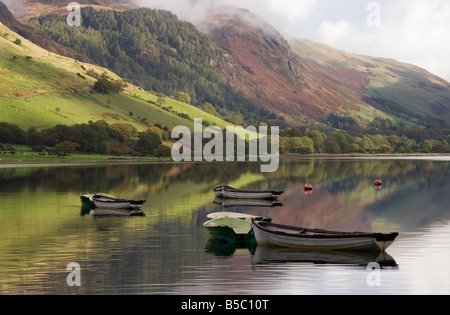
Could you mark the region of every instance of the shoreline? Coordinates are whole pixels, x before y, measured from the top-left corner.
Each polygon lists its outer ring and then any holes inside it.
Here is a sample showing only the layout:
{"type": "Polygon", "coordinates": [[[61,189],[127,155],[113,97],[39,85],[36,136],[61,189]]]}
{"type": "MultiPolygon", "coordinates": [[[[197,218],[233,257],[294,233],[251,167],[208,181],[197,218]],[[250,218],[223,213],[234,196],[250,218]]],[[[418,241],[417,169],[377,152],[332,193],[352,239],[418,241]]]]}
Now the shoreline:
{"type": "MultiPolygon", "coordinates": [[[[170,164],[203,163],[228,163],[225,161],[208,162],[204,161],[200,162],[176,162],[169,158],[142,157],[140,158],[126,157],[114,158],[106,156],[94,159],[90,157],[71,159],[70,156],[64,159],[30,159],[6,160],[0,159],[0,168],[34,167],[57,166],[80,166],[87,165],[110,164],[170,164]]],[[[412,154],[313,154],[309,155],[289,154],[284,154],[280,155],[280,162],[291,162],[315,159],[341,160],[350,159],[410,159],[450,161],[450,154],[424,154],[414,153],[412,154]]]]}

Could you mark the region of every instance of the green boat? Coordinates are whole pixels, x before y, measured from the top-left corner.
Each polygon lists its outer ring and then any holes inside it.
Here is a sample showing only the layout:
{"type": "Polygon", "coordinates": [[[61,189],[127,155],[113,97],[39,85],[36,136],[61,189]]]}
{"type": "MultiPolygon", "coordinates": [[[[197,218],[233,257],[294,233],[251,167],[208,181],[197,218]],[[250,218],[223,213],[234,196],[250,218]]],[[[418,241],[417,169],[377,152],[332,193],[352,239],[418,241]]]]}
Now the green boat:
{"type": "MultiPolygon", "coordinates": [[[[234,242],[249,241],[254,240],[254,237],[252,229],[252,221],[250,220],[226,216],[224,217],[219,217],[208,221],[204,223],[204,227],[208,230],[208,232],[211,236],[215,238],[224,240],[228,242],[234,242]]],[[[270,223],[271,219],[269,218],[261,218],[261,220],[269,221],[270,223]]]]}

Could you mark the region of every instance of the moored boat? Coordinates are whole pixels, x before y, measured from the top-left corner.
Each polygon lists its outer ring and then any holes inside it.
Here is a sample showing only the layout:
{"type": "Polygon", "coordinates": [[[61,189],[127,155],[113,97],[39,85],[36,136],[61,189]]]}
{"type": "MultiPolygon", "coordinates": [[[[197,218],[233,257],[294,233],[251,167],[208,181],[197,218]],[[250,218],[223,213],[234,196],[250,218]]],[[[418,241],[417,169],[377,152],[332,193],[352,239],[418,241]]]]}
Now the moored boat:
{"type": "Polygon", "coordinates": [[[349,250],[372,251],[379,251],[384,252],[393,242],[399,233],[391,233],[387,234],[377,233],[351,232],[345,232],[329,231],[318,229],[311,229],[275,224],[270,222],[258,221],[254,220],[252,226],[254,235],[259,246],[265,246],[293,248],[305,250],[349,250]]]}
{"type": "Polygon", "coordinates": [[[109,198],[113,198],[118,199],[115,196],[104,193],[89,193],[91,194],[87,194],[80,196],[82,206],[87,208],[89,207],[94,208],[95,206],[93,199],[94,196],[98,194],[98,195],[105,196],[109,198]]]}
{"type": "Polygon", "coordinates": [[[233,212],[215,212],[207,215],[207,218],[211,220],[220,218],[224,218],[228,217],[229,218],[240,219],[249,221],[256,220],[260,221],[261,220],[267,220],[267,221],[271,220],[271,219],[267,217],[241,213],[233,212]]]}
{"type": "Polygon", "coordinates": [[[119,209],[139,209],[143,206],[146,201],[144,200],[130,200],[107,196],[103,195],[95,194],[92,197],[93,202],[96,208],[119,209]]]}
{"type": "Polygon", "coordinates": [[[227,186],[222,185],[215,188],[213,190],[217,198],[218,197],[233,199],[271,199],[271,200],[279,198],[284,191],[261,191],[243,190],[237,189],[227,186]]]}
{"type": "Polygon", "coordinates": [[[269,221],[273,219],[266,217],[239,213],[229,212],[215,212],[217,213],[212,213],[207,216],[210,220],[204,223],[204,226],[212,237],[225,240],[229,242],[254,240],[252,229],[252,221],[258,221],[262,220],[269,221]]]}
{"type": "Polygon", "coordinates": [[[205,222],[203,226],[207,229],[210,236],[228,241],[228,242],[241,241],[247,240],[251,231],[252,227],[252,222],[248,220],[241,219],[229,217],[222,217],[214,219],[205,222]]]}

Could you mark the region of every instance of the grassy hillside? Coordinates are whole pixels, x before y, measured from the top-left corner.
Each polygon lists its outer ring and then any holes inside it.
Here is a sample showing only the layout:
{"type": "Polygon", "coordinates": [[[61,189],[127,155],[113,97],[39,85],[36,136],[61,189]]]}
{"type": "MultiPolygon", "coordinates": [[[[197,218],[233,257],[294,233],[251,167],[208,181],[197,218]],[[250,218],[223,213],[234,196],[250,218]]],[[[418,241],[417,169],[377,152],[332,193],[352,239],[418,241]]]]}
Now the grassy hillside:
{"type": "Polygon", "coordinates": [[[92,7],[86,7],[81,10],[82,20],[81,27],[69,27],[65,19],[57,15],[42,16],[31,19],[28,23],[32,28],[62,45],[69,47],[86,56],[93,62],[109,69],[144,89],[175,96],[180,90],[189,94],[194,105],[201,107],[205,103],[209,103],[223,116],[239,124],[243,117],[247,123],[258,123],[274,116],[267,111],[257,107],[243,98],[241,94],[235,92],[218,71],[212,67],[212,59],[215,53],[212,43],[196,29],[193,24],[180,20],[173,14],[167,11],[153,10],[145,8],[123,11],[97,10],[92,7]],[[236,115],[242,115],[240,120],[234,119],[236,115]]]}
{"type": "Polygon", "coordinates": [[[290,42],[294,51],[303,58],[315,62],[328,71],[345,80],[351,85],[363,93],[363,100],[377,109],[389,115],[391,119],[401,120],[409,125],[422,125],[431,119],[450,120],[450,83],[418,67],[390,59],[380,58],[351,54],[325,45],[302,39],[297,39],[290,42]]]}
{"type": "Polygon", "coordinates": [[[110,123],[122,122],[131,124],[141,131],[156,123],[170,128],[179,125],[193,126],[192,118],[201,118],[222,127],[227,126],[226,122],[193,106],[166,98],[161,106],[156,105],[157,96],[148,93],[132,85],[128,85],[121,94],[106,94],[90,93],[96,79],[88,74],[104,75],[113,80],[121,80],[117,75],[104,68],[57,55],[39,47],[18,35],[0,23],[0,101],[0,121],[16,124],[23,129],[34,127],[41,129],[59,124],[70,125],[99,120],[104,120],[110,123]],[[178,113],[187,114],[191,119],[181,118],[178,113]],[[171,106],[170,111],[163,108],[171,106]]]}

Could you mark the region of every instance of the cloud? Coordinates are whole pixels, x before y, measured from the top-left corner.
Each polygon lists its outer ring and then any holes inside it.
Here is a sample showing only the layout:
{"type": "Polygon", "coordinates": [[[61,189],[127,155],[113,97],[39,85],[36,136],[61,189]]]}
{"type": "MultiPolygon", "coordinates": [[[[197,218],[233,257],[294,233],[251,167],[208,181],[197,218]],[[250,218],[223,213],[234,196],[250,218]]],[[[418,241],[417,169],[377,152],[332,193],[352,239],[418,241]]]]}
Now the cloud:
{"type": "MultiPolygon", "coordinates": [[[[323,21],[311,39],[351,52],[374,56],[390,58],[419,66],[450,81],[450,44],[449,36],[450,32],[450,2],[438,0],[425,1],[417,0],[402,0],[388,3],[380,4],[380,25],[369,25],[367,21],[353,20],[323,21]]],[[[367,11],[368,16],[372,11],[367,11]]]]}

